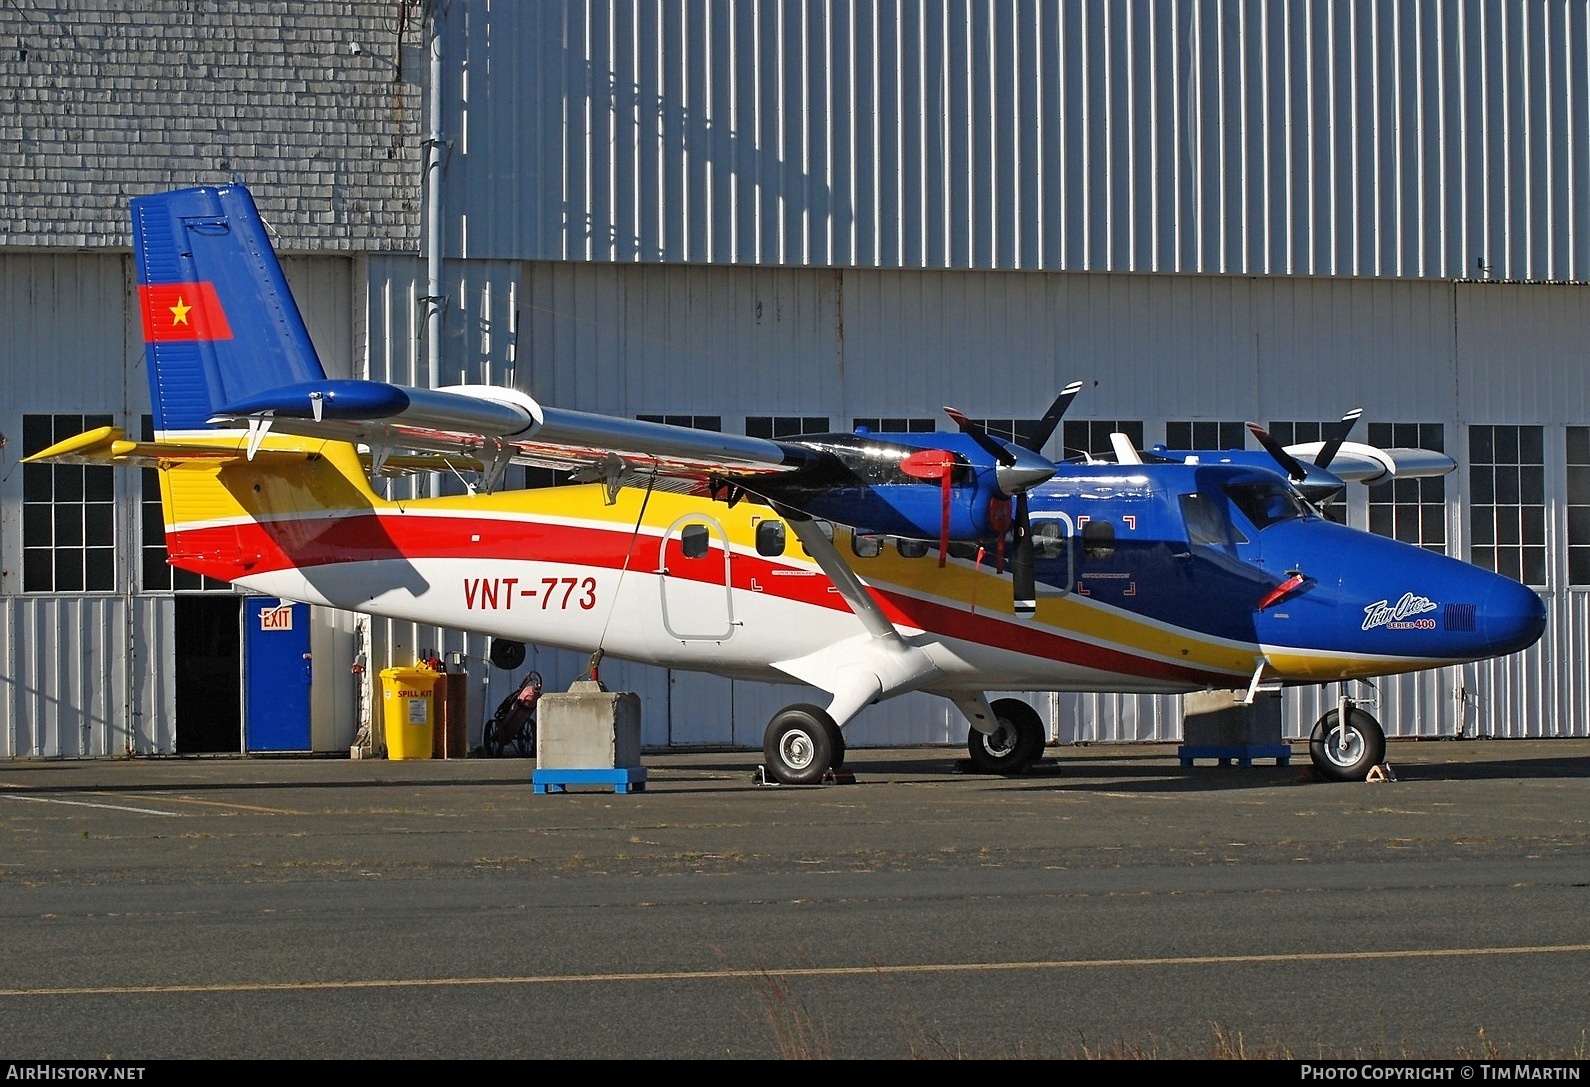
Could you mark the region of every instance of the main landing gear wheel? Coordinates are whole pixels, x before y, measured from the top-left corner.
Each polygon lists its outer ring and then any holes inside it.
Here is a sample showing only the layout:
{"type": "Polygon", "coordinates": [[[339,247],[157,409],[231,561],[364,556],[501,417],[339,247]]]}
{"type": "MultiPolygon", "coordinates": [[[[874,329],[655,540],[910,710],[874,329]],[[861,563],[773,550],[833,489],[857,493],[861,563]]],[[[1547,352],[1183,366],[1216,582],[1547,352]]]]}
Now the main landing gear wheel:
{"type": "Polygon", "coordinates": [[[998,723],[996,730],[986,734],[974,729],[970,732],[968,746],[972,766],[979,774],[1022,775],[1041,757],[1046,739],[1042,719],[1032,707],[1020,700],[1007,698],[994,701],[991,705],[998,723]]]}
{"type": "Polygon", "coordinates": [[[1354,707],[1349,711],[1347,729],[1339,728],[1339,710],[1333,709],[1322,716],[1313,728],[1310,739],[1310,756],[1316,772],[1325,780],[1342,782],[1366,780],[1371,770],[1385,760],[1385,736],[1379,723],[1367,712],[1354,707]]]}
{"type": "Polygon", "coordinates": [[[846,755],[846,744],[841,727],[835,723],[825,712],[822,716],[829,730],[831,753],[829,765],[831,770],[838,771],[844,766],[846,755]]]}
{"type": "Polygon", "coordinates": [[[764,754],[767,774],[783,785],[819,785],[826,772],[843,760],[843,741],[839,737],[839,727],[825,711],[813,705],[797,704],[780,711],[767,726],[764,739],[764,754]]]}

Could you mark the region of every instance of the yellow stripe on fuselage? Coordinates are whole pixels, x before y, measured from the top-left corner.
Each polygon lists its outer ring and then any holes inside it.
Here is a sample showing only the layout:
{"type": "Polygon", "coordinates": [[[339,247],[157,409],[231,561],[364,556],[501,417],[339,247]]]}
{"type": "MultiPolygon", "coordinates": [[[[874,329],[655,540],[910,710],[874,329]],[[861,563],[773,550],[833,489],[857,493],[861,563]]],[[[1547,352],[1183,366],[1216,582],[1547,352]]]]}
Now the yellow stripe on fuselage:
{"type": "MultiPolygon", "coordinates": [[[[755,555],[757,524],[777,517],[766,507],[747,501],[734,507],[702,497],[625,488],[609,506],[602,485],[568,486],[411,500],[386,500],[373,493],[358,453],[346,443],[313,441],[268,435],[262,449],[307,452],[306,462],[289,468],[238,458],[218,464],[201,460],[181,461],[162,473],[167,528],[176,529],[252,520],[267,521],[339,513],[447,515],[479,519],[486,532],[491,521],[542,520],[633,532],[639,520],[641,534],[656,539],[682,518],[701,517],[719,525],[734,551],[755,555]]],[[[1245,677],[1252,673],[1258,655],[1256,646],[1217,640],[1068,593],[1039,600],[1036,617],[1018,622],[1182,666],[1245,677]]],[[[890,594],[909,612],[909,597],[960,610],[1014,620],[1009,570],[996,576],[991,552],[980,565],[953,558],[941,569],[934,554],[908,559],[887,545],[877,557],[855,557],[848,530],[837,530],[836,543],[862,579],[890,594]]],[[[818,571],[791,532],[786,534],[786,553],[771,561],[818,571]]],[[[241,451],[243,437],[218,434],[215,446],[241,451]]]]}

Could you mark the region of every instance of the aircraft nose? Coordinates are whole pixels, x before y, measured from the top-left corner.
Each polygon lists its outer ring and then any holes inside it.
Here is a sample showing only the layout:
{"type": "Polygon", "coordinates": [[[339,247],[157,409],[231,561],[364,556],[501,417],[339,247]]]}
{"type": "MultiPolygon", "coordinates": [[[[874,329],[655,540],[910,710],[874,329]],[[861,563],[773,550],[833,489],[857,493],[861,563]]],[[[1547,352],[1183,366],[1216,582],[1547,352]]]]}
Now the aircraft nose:
{"type": "Polygon", "coordinates": [[[1495,646],[1494,653],[1500,655],[1521,651],[1538,642],[1544,630],[1546,614],[1543,601],[1535,591],[1507,577],[1495,574],[1481,605],[1481,629],[1487,642],[1495,646]]]}

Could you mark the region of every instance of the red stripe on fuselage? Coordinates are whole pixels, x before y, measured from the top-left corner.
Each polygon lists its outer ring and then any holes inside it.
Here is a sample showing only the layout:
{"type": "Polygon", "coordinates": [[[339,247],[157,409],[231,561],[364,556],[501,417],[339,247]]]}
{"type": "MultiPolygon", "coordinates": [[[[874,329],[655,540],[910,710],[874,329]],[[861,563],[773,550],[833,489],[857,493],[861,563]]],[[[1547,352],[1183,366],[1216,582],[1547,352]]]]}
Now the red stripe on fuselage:
{"type": "MultiPolygon", "coordinates": [[[[180,530],[166,535],[172,564],[227,581],[289,569],[367,562],[433,559],[548,562],[619,570],[626,567],[645,574],[665,565],[670,577],[719,584],[723,569],[722,553],[715,548],[702,558],[686,558],[677,537],[670,540],[667,556],[659,556],[657,536],[639,536],[632,555],[630,528],[601,528],[523,520],[485,520],[469,517],[359,514],[333,518],[308,518],[180,530]]],[[[873,593],[891,622],[967,641],[1116,674],[1194,683],[1229,682],[1230,676],[1144,657],[1032,626],[874,586],[873,593]]],[[[736,551],[729,566],[733,587],[840,612],[850,611],[825,574],[736,551]]]]}

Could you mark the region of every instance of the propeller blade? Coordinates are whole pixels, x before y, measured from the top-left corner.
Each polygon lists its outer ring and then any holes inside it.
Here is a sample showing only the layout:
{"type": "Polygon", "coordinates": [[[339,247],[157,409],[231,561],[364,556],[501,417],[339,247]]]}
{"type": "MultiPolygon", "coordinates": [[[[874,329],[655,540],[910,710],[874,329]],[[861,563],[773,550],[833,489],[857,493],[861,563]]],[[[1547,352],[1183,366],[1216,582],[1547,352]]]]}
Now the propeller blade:
{"type": "Polygon", "coordinates": [[[1036,594],[1033,545],[1027,496],[1024,491],[1016,495],[1016,506],[1014,522],[1014,543],[1011,564],[1013,583],[1014,610],[1017,617],[1034,615],[1036,607],[1036,594]]]}
{"type": "Polygon", "coordinates": [[[957,425],[961,432],[973,438],[979,446],[995,458],[997,463],[1003,466],[1015,464],[1016,456],[1011,450],[988,434],[983,428],[966,417],[963,413],[952,407],[946,406],[942,409],[957,425]]]}
{"type": "Polygon", "coordinates": [[[1355,408],[1343,416],[1326,436],[1324,444],[1315,459],[1315,465],[1322,469],[1327,469],[1362,413],[1363,408],[1355,408]]]}
{"type": "Polygon", "coordinates": [[[1263,428],[1252,422],[1248,422],[1246,426],[1262,446],[1285,471],[1294,482],[1301,482],[1308,477],[1307,470],[1263,428]]]}
{"type": "Polygon", "coordinates": [[[1079,381],[1073,381],[1065,387],[1042,417],[1036,431],[1022,445],[1030,451],[1039,453],[1052,436],[1059,422],[1072,402],[1081,390],[1083,383],[1079,381]]]}

